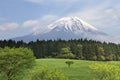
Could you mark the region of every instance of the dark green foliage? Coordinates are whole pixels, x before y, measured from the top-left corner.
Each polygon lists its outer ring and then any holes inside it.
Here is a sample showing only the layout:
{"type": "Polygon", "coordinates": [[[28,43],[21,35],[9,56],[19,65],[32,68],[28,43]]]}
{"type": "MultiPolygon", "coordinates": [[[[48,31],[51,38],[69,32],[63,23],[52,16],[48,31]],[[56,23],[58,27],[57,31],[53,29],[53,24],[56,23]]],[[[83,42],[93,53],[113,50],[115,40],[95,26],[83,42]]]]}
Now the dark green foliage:
{"type": "Polygon", "coordinates": [[[76,44],[78,45],[74,45],[71,47],[71,51],[74,53],[75,53],[77,59],[83,59],[83,55],[82,51],[83,47],[81,44],[76,44]]]}
{"type": "Polygon", "coordinates": [[[69,60],[69,61],[64,62],[68,65],[69,69],[70,67],[74,62],[69,60]]]}
{"type": "Polygon", "coordinates": [[[30,49],[24,48],[12,48],[7,47],[3,48],[0,48],[0,74],[2,74],[5,78],[6,76],[6,80],[16,80],[19,74],[20,76],[22,72],[26,69],[27,69],[31,68],[33,64],[31,63],[33,63],[35,59],[33,55],[33,53],[30,49]]]}
{"type": "Polygon", "coordinates": [[[54,58],[58,57],[60,58],[64,56],[64,58],[68,58],[68,54],[60,55],[61,54],[61,50],[64,48],[69,48],[69,52],[71,56],[75,56],[71,58],[73,58],[77,59],[92,60],[107,61],[116,60],[120,60],[120,44],[108,43],[90,40],[85,39],[83,40],[84,39],[74,40],[67,40],[69,41],[62,40],[58,39],[60,40],[46,40],[48,41],[42,40],[38,40],[34,42],[32,41],[28,43],[26,43],[22,41],[14,42],[16,41],[8,40],[8,41],[6,40],[0,41],[0,47],[3,48],[6,46],[11,47],[11,48],[14,47],[18,48],[19,47],[26,47],[31,49],[32,51],[33,49],[34,55],[37,59],[38,58],[55,57],[54,58]]]}

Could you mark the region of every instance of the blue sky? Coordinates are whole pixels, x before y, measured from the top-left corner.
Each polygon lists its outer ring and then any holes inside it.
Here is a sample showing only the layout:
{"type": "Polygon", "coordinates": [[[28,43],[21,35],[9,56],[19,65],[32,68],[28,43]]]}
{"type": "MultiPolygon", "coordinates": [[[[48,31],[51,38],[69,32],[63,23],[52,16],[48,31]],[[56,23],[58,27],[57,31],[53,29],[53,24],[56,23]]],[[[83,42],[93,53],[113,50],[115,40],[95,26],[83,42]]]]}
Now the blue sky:
{"type": "Polygon", "coordinates": [[[76,16],[91,24],[102,31],[103,31],[111,35],[120,37],[120,1],[118,0],[1,0],[0,3],[0,39],[7,39],[15,37],[22,36],[35,32],[39,32],[43,31],[46,27],[46,25],[60,18],[68,16],[76,16]]]}

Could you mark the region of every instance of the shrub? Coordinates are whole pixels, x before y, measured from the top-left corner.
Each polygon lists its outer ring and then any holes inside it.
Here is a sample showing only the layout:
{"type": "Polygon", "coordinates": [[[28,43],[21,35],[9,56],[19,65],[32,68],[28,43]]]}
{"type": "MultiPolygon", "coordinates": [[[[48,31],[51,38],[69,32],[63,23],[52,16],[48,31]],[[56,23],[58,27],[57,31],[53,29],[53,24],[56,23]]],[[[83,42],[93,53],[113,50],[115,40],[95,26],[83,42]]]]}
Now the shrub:
{"type": "Polygon", "coordinates": [[[65,78],[65,77],[62,73],[55,69],[51,69],[47,67],[43,67],[45,68],[36,69],[33,74],[32,79],[33,80],[67,80],[67,78],[65,78]]]}
{"type": "Polygon", "coordinates": [[[102,64],[98,63],[100,64],[97,63],[90,66],[90,67],[93,74],[94,74],[95,80],[120,80],[120,67],[115,65],[106,64],[102,64]]]}

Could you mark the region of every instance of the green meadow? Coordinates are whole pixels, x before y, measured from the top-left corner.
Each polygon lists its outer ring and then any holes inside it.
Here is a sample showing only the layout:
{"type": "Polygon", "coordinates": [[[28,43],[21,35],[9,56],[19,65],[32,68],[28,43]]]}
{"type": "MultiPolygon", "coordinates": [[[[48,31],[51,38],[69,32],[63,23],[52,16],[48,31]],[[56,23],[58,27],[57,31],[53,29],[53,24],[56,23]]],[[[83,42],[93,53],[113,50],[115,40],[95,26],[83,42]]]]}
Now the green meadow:
{"type": "MultiPolygon", "coordinates": [[[[93,80],[93,75],[91,73],[91,68],[90,70],[89,66],[95,63],[105,63],[106,64],[107,63],[117,65],[119,65],[120,62],[115,61],[105,62],[90,61],[82,60],[71,60],[74,61],[74,65],[73,63],[70,68],[69,68],[67,64],[65,64],[65,60],[66,61],[70,59],[36,59],[36,64],[35,68],[39,68],[45,66],[46,68],[46,66],[53,69],[56,69],[63,73],[65,76],[66,78],[67,76],[68,80],[93,80]]],[[[30,74],[29,77],[25,77],[24,80],[30,80],[30,74]]]]}

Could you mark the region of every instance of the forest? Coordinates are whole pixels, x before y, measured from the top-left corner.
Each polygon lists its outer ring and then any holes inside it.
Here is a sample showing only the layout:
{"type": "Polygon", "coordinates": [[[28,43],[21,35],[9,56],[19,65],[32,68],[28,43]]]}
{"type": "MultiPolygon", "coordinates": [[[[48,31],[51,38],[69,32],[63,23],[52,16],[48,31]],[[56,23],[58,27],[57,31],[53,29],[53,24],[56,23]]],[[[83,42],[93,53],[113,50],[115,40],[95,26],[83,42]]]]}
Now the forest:
{"type": "Polygon", "coordinates": [[[42,58],[64,58],[75,59],[86,60],[103,61],[112,61],[112,60],[116,61],[120,60],[120,44],[110,43],[103,42],[91,40],[84,39],[74,40],[67,40],[69,41],[59,39],[57,40],[50,40],[44,41],[46,40],[40,40],[32,41],[28,43],[24,42],[21,40],[22,41],[6,40],[0,40],[0,47],[3,48],[7,46],[8,47],[12,48],[16,48],[23,47],[31,49],[34,53],[34,55],[37,59],[42,58]]]}

